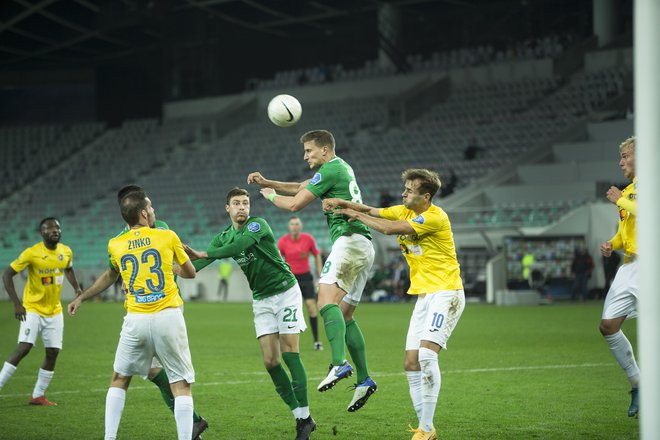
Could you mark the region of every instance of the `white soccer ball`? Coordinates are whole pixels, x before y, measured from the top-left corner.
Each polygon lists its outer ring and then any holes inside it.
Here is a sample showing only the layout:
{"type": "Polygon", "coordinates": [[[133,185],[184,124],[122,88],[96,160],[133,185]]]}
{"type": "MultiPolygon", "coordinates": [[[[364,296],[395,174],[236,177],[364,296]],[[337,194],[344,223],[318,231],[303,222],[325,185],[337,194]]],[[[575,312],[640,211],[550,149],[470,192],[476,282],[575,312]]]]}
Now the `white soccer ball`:
{"type": "Polygon", "coordinates": [[[281,94],[272,98],[268,105],[267,111],[269,119],[276,125],[282,127],[290,127],[299,121],[302,113],[302,108],[300,102],[293,96],[285,94],[281,94]]]}

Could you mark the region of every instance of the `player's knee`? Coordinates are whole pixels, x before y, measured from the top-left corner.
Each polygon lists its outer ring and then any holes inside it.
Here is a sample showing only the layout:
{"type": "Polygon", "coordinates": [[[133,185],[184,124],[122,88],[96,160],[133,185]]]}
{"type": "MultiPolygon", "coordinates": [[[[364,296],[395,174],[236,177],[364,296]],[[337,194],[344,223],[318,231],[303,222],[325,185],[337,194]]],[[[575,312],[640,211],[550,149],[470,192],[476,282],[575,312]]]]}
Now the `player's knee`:
{"type": "Polygon", "coordinates": [[[26,343],[20,343],[17,348],[15,352],[15,354],[20,358],[18,359],[25,357],[31,350],[33,346],[32,344],[26,343]]]}
{"type": "Polygon", "coordinates": [[[46,357],[50,360],[55,360],[57,357],[60,351],[60,349],[58,348],[46,348],[46,357]]]}
{"type": "Polygon", "coordinates": [[[280,363],[279,359],[274,357],[266,357],[263,359],[264,367],[268,370],[277,367],[280,363]]]}
{"type": "Polygon", "coordinates": [[[604,336],[608,336],[613,334],[620,330],[619,324],[618,326],[617,323],[610,320],[601,320],[600,324],[599,325],[599,329],[600,333],[604,336]]]}
{"type": "Polygon", "coordinates": [[[416,359],[411,359],[413,358],[406,357],[404,361],[404,371],[420,371],[421,367],[419,363],[416,359]]]}

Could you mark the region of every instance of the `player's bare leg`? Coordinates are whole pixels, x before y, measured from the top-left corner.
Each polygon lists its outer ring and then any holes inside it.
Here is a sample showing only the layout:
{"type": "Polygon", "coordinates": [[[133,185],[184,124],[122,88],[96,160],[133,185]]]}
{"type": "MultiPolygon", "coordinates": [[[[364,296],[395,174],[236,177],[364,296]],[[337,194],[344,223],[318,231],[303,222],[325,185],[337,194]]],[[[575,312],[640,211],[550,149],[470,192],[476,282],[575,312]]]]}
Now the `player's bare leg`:
{"type": "Polygon", "coordinates": [[[314,341],[314,350],[323,350],[323,346],[319,340],[318,335],[318,308],[316,299],[305,299],[304,301],[307,311],[314,341]]]}

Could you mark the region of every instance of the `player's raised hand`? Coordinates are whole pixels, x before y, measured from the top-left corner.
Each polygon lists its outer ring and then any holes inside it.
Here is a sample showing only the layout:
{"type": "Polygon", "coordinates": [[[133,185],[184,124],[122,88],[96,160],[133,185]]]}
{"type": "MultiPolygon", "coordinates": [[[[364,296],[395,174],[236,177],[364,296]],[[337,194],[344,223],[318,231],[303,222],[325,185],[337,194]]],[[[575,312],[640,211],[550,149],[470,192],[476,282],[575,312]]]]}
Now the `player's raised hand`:
{"type": "Polygon", "coordinates": [[[615,186],[611,186],[608,190],[606,196],[609,201],[616,204],[616,203],[622,196],[622,191],[618,188],[615,186]]]}
{"type": "Polygon", "coordinates": [[[606,257],[610,257],[612,253],[613,250],[612,243],[608,241],[601,244],[600,247],[601,254],[606,257]]]}
{"type": "Polygon", "coordinates": [[[20,321],[25,321],[26,319],[26,311],[23,305],[19,303],[14,305],[15,311],[15,318],[20,321]]]}
{"type": "Polygon", "coordinates": [[[342,202],[345,202],[341,199],[335,198],[326,198],[328,199],[324,199],[322,203],[323,211],[328,212],[330,212],[337,208],[341,208],[344,206],[342,202]]]}
{"type": "MultiPolygon", "coordinates": [[[[187,244],[183,244],[184,249],[186,253],[189,257],[191,261],[194,261],[200,259],[209,257],[207,253],[202,251],[198,251],[192,248],[188,245],[187,244]]],[[[177,273],[178,276],[181,273],[177,273]]]]}
{"type": "Polygon", "coordinates": [[[270,188],[262,188],[260,191],[260,192],[264,198],[268,199],[270,195],[276,195],[276,193],[274,189],[270,188]]]}
{"type": "Polygon", "coordinates": [[[261,186],[265,186],[267,179],[266,179],[262,176],[260,172],[253,172],[248,175],[247,179],[247,183],[250,184],[255,183],[261,186]]]}

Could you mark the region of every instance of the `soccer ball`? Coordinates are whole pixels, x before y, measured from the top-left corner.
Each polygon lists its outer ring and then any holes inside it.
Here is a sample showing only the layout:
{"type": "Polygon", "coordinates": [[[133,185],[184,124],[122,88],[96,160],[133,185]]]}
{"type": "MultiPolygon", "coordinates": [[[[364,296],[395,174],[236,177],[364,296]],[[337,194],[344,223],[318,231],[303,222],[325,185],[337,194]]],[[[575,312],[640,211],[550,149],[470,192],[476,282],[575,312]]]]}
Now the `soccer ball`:
{"type": "Polygon", "coordinates": [[[281,94],[272,98],[268,105],[267,111],[269,119],[276,125],[282,127],[289,127],[298,122],[302,113],[301,103],[293,96],[285,94],[281,94]]]}

